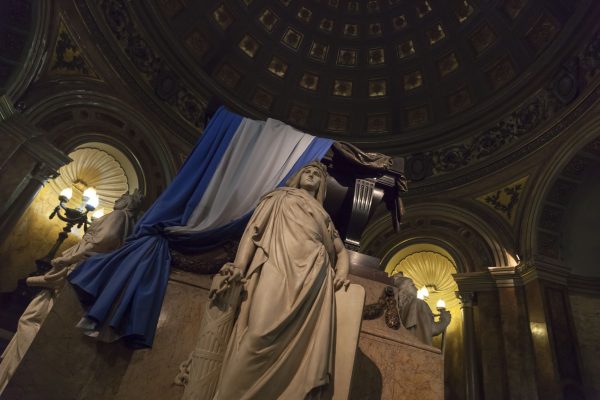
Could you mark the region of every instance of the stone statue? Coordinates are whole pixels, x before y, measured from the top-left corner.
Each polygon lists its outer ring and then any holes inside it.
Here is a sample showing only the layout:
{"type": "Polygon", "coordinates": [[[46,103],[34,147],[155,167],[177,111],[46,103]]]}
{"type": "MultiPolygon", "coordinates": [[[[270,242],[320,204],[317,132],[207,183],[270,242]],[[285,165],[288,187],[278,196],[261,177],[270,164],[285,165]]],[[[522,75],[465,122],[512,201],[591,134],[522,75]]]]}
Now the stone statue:
{"type": "Polygon", "coordinates": [[[378,302],[364,307],[363,314],[363,319],[372,319],[380,317],[385,312],[385,321],[387,326],[393,329],[398,329],[403,326],[423,343],[432,346],[432,337],[441,334],[447,327],[451,320],[451,315],[449,311],[445,310],[440,310],[440,320],[436,322],[433,314],[428,304],[417,297],[417,290],[411,278],[405,277],[400,273],[393,276],[394,283],[394,287],[389,286],[385,288],[378,302]]]}
{"type": "Polygon", "coordinates": [[[29,286],[45,287],[30,303],[19,320],[16,333],[2,355],[2,360],[0,364],[0,393],[1,393],[17,368],[54,304],[54,300],[66,282],[66,276],[87,258],[95,254],[110,252],[120,247],[132,229],[135,215],[139,209],[143,197],[137,190],[132,194],[125,194],[115,202],[113,211],[93,221],[80,242],[64,251],[59,257],[54,258],[51,262],[53,267],[47,274],[40,276],[30,277],[26,281],[29,286]]]}
{"type": "Polygon", "coordinates": [[[214,399],[222,400],[261,399],[302,399],[321,396],[327,392],[333,374],[336,314],[335,291],[348,285],[349,257],[329,216],[322,207],[326,186],[326,167],[318,162],[313,162],[305,166],[288,181],[286,185],[267,194],[262,198],[251,218],[242,237],[234,262],[225,265],[215,277],[209,295],[215,305],[232,290],[243,285],[243,290],[239,313],[227,345],[214,399]]]}

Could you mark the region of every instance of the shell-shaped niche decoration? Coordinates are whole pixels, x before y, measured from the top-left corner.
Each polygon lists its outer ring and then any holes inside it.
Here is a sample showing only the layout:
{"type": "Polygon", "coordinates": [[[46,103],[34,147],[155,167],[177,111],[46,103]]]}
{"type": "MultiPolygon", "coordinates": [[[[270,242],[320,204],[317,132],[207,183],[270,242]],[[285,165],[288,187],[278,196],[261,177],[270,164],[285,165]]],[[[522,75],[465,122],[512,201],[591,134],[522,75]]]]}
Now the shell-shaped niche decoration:
{"type": "Polygon", "coordinates": [[[406,257],[399,262],[394,269],[393,274],[401,272],[407,277],[411,278],[417,288],[427,287],[430,295],[426,301],[434,311],[438,299],[444,299],[447,309],[457,309],[461,304],[454,293],[459,289],[452,275],[457,272],[454,263],[449,259],[443,255],[432,251],[420,251],[412,254],[406,257]]]}
{"type": "Polygon", "coordinates": [[[72,162],[60,168],[58,177],[50,182],[50,186],[59,194],[62,189],[71,187],[73,191],[73,195],[67,206],[76,208],[82,204],[83,191],[90,186],[95,189],[100,201],[98,208],[103,208],[106,213],[113,210],[114,202],[129,190],[128,180],[123,169],[118,161],[105,151],[93,148],[80,148],[68,154],[72,162]]]}

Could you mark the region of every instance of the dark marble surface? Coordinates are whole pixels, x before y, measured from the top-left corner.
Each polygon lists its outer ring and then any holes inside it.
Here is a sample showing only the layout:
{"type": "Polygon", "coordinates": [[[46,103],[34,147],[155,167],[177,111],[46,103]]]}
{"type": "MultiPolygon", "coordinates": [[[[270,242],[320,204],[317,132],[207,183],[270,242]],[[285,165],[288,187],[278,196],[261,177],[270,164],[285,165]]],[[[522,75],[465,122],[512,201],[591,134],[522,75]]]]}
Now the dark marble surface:
{"type": "Polygon", "coordinates": [[[170,279],[159,321],[153,349],[131,350],[120,343],[104,344],[84,336],[74,326],[84,313],[72,289],[68,287],[62,293],[4,393],[1,399],[52,400],[81,400],[138,399],[151,400],[180,399],[184,388],[173,384],[180,363],[186,359],[195,344],[204,303],[207,299],[210,277],[175,271],[170,279]]]}

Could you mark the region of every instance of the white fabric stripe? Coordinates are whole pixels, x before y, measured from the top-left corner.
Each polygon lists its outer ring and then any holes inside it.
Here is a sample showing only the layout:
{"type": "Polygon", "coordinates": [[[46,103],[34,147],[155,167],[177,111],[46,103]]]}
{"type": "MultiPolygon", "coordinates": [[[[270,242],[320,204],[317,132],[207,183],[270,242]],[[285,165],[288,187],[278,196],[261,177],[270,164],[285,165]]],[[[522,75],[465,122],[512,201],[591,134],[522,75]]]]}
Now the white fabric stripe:
{"type": "Polygon", "coordinates": [[[278,120],[256,121],[244,118],[223,157],[205,193],[185,226],[168,228],[168,232],[181,233],[198,232],[217,228],[237,219],[254,209],[262,195],[275,188],[291,169],[310,144],[314,137],[296,130],[278,120]]]}

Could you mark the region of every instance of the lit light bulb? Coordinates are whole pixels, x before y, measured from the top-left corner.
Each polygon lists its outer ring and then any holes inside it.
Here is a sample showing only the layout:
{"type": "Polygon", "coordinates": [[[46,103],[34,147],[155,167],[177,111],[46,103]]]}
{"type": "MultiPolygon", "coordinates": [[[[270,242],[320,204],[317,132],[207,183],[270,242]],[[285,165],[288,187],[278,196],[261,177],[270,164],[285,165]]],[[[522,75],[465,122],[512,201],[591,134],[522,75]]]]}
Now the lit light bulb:
{"type": "Polygon", "coordinates": [[[86,203],[85,207],[90,211],[94,210],[98,205],[99,203],[99,198],[98,196],[94,194],[94,196],[89,198],[86,202],[86,203]]]}
{"type": "Polygon", "coordinates": [[[445,309],[446,308],[446,304],[444,300],[443,299],[439,299],[436,304],[436,308],[439,310],[445,309]]]}
{"type": "Polygon", "coordinates": [[[63,198],[66,200],[64,201],[69,201],[71,198],[73,194],[72,188],[69,187],[62,190],[59,195],[59,198],[63,198]]]}
{"type": "Polygon", "coordinates": [[[93,187],[89,187],[85,189],[83,193],[83,200],[84,202],[95,197],[96,197],[96,191],[93,187]]]}
{"type": "Polygon", "coordinates": [[[93,220],[101,218],[105,214],[104,209],[105,208],[101,208],[97,210],[92,214],[92,218],[93,220]]]}
{"type": "Polygon", "coordinates": [[[424,298],[430,297],[429,296],[429,292],[427,288],[427,286],[426,288],[425,286],[421,288],[422,293],[424,298]]]}

